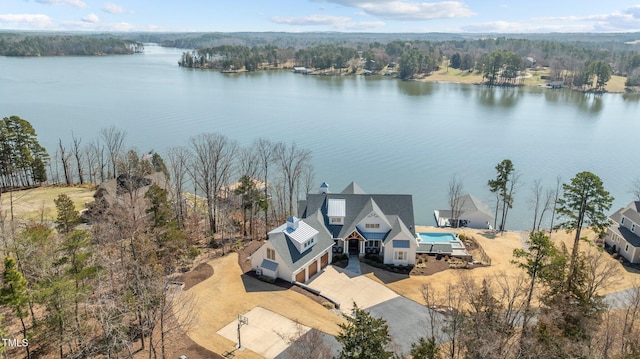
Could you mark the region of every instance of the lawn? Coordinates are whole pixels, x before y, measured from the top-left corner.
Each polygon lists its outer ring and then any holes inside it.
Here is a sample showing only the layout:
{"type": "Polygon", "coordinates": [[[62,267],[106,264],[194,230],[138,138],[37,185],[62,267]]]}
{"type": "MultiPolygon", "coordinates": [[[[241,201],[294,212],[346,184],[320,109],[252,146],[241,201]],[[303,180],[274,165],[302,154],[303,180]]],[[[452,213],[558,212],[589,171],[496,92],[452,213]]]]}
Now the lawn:
{"type": "Polygon", "coordinates": [[[0,213],[5,214],[10,218],[11,204],[11,198],[13,198],[13,208],[14,218],[26,221],[49,221],[54,220],[57,214],[54,201],[60,194],[67,194],[72,200],[78,212],[86,207],[86,203],[93,202],[94,188],[74,187],[54,187],[46,186],[27,190],[18,191],[11,193],[3,193],[0,199],[0,213]]]}

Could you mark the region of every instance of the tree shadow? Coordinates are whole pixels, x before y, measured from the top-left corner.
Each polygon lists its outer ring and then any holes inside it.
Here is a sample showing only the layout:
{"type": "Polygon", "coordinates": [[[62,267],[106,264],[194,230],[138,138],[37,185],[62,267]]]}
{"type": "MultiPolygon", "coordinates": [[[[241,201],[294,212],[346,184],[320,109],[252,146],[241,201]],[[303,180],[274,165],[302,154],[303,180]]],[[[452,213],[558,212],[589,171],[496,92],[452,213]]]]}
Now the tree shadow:
{"type": "Polygon", "coordinates": [[[409,276],[408,274],[404,274],[391,272],[383,269],[377,268],[361,262],[360,264],[361,268],[362,275],[371,273],[377,278],[385,284],[387,284],[407,279],[409,276]]]}

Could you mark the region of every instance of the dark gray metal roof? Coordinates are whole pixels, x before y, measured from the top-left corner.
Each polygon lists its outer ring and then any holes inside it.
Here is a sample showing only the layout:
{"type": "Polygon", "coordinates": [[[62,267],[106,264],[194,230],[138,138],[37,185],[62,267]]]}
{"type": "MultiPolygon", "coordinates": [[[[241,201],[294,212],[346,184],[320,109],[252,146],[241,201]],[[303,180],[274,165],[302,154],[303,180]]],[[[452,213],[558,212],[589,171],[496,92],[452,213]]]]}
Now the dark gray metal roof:
{"type": "Polygon", "coordinates": [[[433,253],[452,254],[452,248],[451,244],[447,243],[437,243],[419,242],[418,247],[416,251],[418,253],[433,253]]]}

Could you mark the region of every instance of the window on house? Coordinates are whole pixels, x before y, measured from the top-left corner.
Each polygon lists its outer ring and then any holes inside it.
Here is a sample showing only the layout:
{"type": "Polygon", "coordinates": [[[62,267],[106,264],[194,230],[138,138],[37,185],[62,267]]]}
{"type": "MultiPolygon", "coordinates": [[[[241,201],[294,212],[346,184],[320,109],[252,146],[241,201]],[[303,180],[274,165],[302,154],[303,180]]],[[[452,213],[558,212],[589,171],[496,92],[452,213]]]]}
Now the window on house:
{"type": "Polygon", "coordinates": [[[635,223],[633,223],[631,227],[631,231],[634,232],[635,232],[635,223]]]}
{"type": "Polygon", "coordinates": [[[396,251],[395,254],[395,260],[401,261],[406,260],[406,252],[404,251],[396,251]]]}
{"type": "Polygon", "coordinates": [[[624,219],[626,218],[622,217],[621,220],[621,224],[624,225],[624,219]]]}
{"type": "Polygon", "coordinates": [[[378,248],[380,242],[376,240],[377,241],[369,241],[365,242],[365,247],[374,248],[378,248]]]}
{"type": "Polygon", "coordinates": [[[331,220],[332,223],[340,223],[342,222],[342,218],[340,217],[332,217],[331,220]]]}
{"type": "Polygon", "coordinates": [[[625,248],[625,252],[628,252],[629,244],[626,244],[625,248]]]}
{"type": "Polygon", "coordinates": [[[267,259],[274,260],[275,260],[275,250],[270,248],[267,248],[267,259]]]}
{"type": "Polygon", "coordinates": [[[367,223],[366,225],[365,223],[365,228],[380,228],[380,224],[378,223],[367,223]]]}

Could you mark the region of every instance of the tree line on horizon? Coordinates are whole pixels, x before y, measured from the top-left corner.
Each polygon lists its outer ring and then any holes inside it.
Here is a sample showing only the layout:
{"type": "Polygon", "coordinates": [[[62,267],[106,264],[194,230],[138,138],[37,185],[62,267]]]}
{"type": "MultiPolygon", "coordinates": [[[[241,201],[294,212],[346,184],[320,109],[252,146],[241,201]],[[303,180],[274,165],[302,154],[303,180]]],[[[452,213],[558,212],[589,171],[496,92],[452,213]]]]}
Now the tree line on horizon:
{"type": "Polygon", "coordinates": [[[574,86],[582,86],[597,78],[596,90],[601,90],[612,74],[627,77],[627,86],[637,86],[640,82],[640,54],[633,45],[623,46],[589,42],[572,42],[557,40],[531,40],[514,38],[498,37],[486,39],[434,41],[415,40],[411,41],[394,40],[386,43],[375,41],[368,43],[326,44],[304,47],[279,47],[271,44],[251,46],[243,45],[221,45],[184,52],[179,62],[181,66],[193,68],[211,68],[225,70],[241,70],[254,71],[262,69],[277,68],[287,63],[316,69],[355,72],[359,67],[371,71],[380,71],[389,64],[399,63],[399,78],[410,79],[419,74],[427,76],[433,71],[439,69],[443,61],[453,68],[481,73],[489,84],[514,85],[519,73],[525,68],[524,58],[534,58],[536,66],[547,67],[551,70],[550,80],[562,80],[574,86]],[[496,79],[499,74],[502,79],[499,83],[496,79]]]}
{"type": "Polygon", "coordinates": [[[132,54],[142,52],[144,48],[143,44],[139,42],[130,40],[120,39],[113,37],[106,38],[74,35],[40,35],[6,34],[0,34],[0,55],[5,56],[63,56],[67,55],[84,56],[110,55],[119,54],[132,54]]]}

